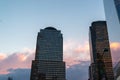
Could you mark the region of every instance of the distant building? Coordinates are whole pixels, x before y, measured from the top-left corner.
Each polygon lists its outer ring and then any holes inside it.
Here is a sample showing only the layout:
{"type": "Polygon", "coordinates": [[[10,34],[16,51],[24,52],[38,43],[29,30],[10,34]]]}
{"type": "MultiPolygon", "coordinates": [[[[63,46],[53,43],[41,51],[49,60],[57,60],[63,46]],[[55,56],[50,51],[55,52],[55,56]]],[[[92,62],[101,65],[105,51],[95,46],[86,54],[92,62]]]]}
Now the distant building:
{"type": "Polygon", "coordinates": [[[38,32],[37,42],[36,49],[35,60],[32,61],[31,79],[32,80],[66,80],[65,77],[65,62],[63,62],[63,38],[61,33],[62,32],[52,27],[48,27],[44,29],[41,29],[39,33],[38,32]]]}
{"type": "Polygon", "coordinates": [[[114,68],[114,70],[115,80],[120,80],[120,60],[114,68]]]}
{"type": "Polygon", "coordinates": [[[13,78],[12,77],[8,77],[8,80],[13,80],[13,78]]]}
{"type": "Polygon", "coordinates": [[[90,80],[114,80],[114,77],[112,65],[111,55],[109,43],[107,28],[106,21],[95,21],[97,22],[93,22],[89,29],[89,36],[90,52],[91,60],[91,64],[89,68],[89,72],[90,80]]]}

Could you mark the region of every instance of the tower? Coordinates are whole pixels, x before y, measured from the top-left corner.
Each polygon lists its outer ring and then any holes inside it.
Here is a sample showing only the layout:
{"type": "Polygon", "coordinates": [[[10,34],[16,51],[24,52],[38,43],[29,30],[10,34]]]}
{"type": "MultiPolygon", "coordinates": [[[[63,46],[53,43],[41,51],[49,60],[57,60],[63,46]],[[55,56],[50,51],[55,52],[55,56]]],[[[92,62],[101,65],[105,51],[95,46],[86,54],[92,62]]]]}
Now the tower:
{"type": "Polygon", "coordinates": [[[103,0],[104,4],[104,7],[107,21],[108,20],[110,20],[115,21],[113,20],[117,21],[117,25],[119,21],[119,25],[120,23],[120,0],[103,0]],[[112,16],[113,16],[113,17],[112,18],[112,16]]]}
{"type": "Polygon", "coordinates": [[[91,64],[89,68],[90,77],[91,79],[89,80],[114,80],[113,70],[112,66],[112,62],[110,49],[108,35],[106,21],[95,21],[97,22],[93,22],[89,29],[89,36],[90,52],[91,60],[91,64]]]}
{"type": "Polygon", "coordinates": [[[120,0],[103,0],[104,4],[105,15],[107,23],[109,35],[109,38],[110,42],[117,42],[115,41],[120,42],[119,34],[120,32],[120,0]]]}
{"type": "Polygon", "coordinates": [[[42,28],[38,34],[37,39],[36,49],[35,60],[32,61],[31,79],[32,80],[65,80],[65,62],[63,62],[63,38],[61,33],[62,32],[52,27],[48,27],[44,29],[43,30],[42,28]]]}
{"type": "Polygon", "coordinates": [[[120,23],[120,0],[114,0],[114,2],[117,14],[119,21],[120,23]]]}

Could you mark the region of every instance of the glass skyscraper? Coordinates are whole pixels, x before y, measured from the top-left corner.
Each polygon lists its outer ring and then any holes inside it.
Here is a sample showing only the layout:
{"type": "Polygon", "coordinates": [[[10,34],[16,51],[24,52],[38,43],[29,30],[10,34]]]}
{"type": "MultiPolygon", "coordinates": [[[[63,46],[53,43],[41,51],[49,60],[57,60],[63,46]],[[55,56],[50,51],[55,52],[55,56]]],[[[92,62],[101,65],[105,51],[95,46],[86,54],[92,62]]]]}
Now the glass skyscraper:
{"type": "Polygon", "coordinates": [[[119,20],[120,22],[120,0],[114,0],[114,2],[117,14],[119,20]]]}
{"type": "Polygon", "coordinates": [[[106,26],[106,21],[95,21],[97,22],[93,22],[89,29],[89,36],[90,52],[91,60],[91,64],[89,68],[89,74],[90,80],[114,80],[113,70],[112,66],[112,62],[110,48],[108,36],[107,25],[106,26]]]}
{"type": "Polygon", "coordinates": [[[41,29],[39,33],[38,32],[37,42],[36,49],[35,60],[32,61],[31,79],[32,80],[65,80],[65,62],[63,62],[63,38],[61,33],[62,32],[52,27],[48,27],[44,29],[41,29]]]}
{"type": "Polygon", "coordinates": [[[120,0],[103,0],[104,4],[105,15],[107,23],[108,29],[109,34],[110,42],[120,42],[119,34],[120,32],[120,0]]]}

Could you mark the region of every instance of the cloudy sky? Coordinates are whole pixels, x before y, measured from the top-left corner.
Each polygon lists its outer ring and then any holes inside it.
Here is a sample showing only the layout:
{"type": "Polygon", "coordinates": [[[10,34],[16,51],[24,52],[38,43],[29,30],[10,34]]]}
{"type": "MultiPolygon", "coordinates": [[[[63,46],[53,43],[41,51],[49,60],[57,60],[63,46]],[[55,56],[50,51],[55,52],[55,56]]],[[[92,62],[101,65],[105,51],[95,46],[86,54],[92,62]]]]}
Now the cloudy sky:
{"type": "MultiPolygon", "coordinates": [[[[34,58],[35,51],[36,45],[37,33],[41,30],[39,29],[43,29],[48,26],[52,26],[56,28],[62,32],[63,33],[64,43],[64,60],[66,63],[66,70],[67,80],[87,80],[88,78],[88,67],[90,63],[89,47],[88,36],[89,31],[89,27],[93,21],[104,20],[105,20],[105,15],[103,3],[103,0],[0,0],[0,80],[7,80],[8,76],[12,76],[14,80],[29,80],[30,76],[31,62],[34,58]]],[[[116,26],[113,27],[108,27],[109,32],[110,42],[111,50],[112,54],[112,58],[115,64],[119,59],[120,57],[120,38],[117,36],[114,36],[120,34],[115,32],[119,32],[120,28],[116,26]],[[117,27],[116,29],[114,28],[117,27]]]]}

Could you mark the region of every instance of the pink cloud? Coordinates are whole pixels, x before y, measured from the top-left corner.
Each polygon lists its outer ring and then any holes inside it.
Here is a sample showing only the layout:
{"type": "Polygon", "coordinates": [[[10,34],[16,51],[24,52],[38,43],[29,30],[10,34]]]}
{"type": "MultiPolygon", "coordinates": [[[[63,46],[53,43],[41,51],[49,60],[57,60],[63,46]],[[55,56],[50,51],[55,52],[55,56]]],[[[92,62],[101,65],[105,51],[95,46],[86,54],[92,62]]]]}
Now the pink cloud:
{"type": "Polygon", "coordinates": [[[0,61],[6,58],[6,55],[2,53],[0,53],[0,61]]]}
{"type": "MultiPolygon", "coordinates": [[[[5,74],[10,72],[6,71],[11,68],[15,69],[18,68],[31,68],[31,64],[32,60],[34,60],[35,53],[35,49],[32,50],[28,48],[24,48],[24,50],[23,51],[14,53],[8,56],[6,55],[0,54],[1,58],[0,56],[0,65],[1,63],[0,70],[0,74],[5,74]]],[[[64,61],[66,62],[66,66],[68,67],[78,64],[82,63],[80,62],[82,61],[89,61],[90,59],[89,54],[89,50],[88,43],[84,43],[83,45],[79,44],[80,43],[73,40],[69,40],[71,41],[66,41],[64,44],[64,61]]]]}
{"type": "MultiPolygon", "coordinates": [[[[5,74],[9,73],[8,69],[13,68],[11,69],[24,68],[31,68],[32,59],[33,61],[34,59],[35,54],[35,49],[24,48],[23,51],[14,53],[8,56],[4,54],[6,53],[0,53],[0,74],[5,74]]],[[[90,61],[89,46],[90,45],[86,42],[81,44],[79,42],[72,40],[68,40],[70,41],[65,41],[64,44],[64,60],[66,63],[67,68],[68,68],[75,65],[80,64],[84,61],[90,61]]],[[[111,47],[111,51],[113,60],[113,62],[117,62],[120,58],[120,43],[118,42],[112,42],[110,46],[111,47]]]]}
{"type": "Polygon", "coordinates": [[[0,61],[0,66],[1,64],[0,69],[0,74],[5,74],[9,73],[8,69],[13,68],[11,69],[24,68],[30,68],[31,66],[31,62],[33,58],[34,60],[34,50],[30,52],[30,51],[27,50],[23,52],[17,52],[10,55],[6,57],[1,60],[0,61]]]}
{"type": "MultiPolygon", "coordinates": [[[[82,60],[83,61],[90,61],[89,45],[87,42],[80,44],[79,42],[72,40],[70,40],[64,43],[64,60],[66,63],[67,67],[72,66],[78,64],[80,64],[82,60]]],[[[114,42],[110,43],[111,52],[113,63],[115,63],[119,61],[120,61],[120,42],[114,42]]]]}
{"type": "Polygon", "coordinates": [[[66,41],[64,44],[64,60],[66,63],[67,68],[74,65],[82,63],[80,62],[82,61],[89,61],[90,60],[89,49],[89,44],[86,42],[82,44],[79,43],[79,42],[72,40],[68,40],[70,41],[66,41]]]}

